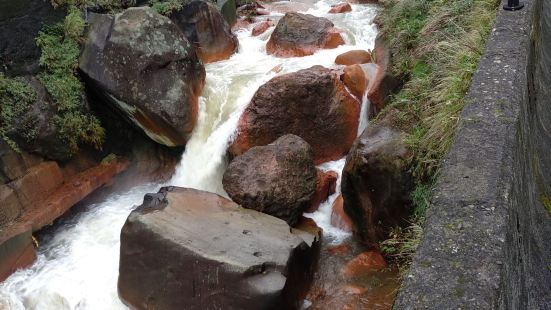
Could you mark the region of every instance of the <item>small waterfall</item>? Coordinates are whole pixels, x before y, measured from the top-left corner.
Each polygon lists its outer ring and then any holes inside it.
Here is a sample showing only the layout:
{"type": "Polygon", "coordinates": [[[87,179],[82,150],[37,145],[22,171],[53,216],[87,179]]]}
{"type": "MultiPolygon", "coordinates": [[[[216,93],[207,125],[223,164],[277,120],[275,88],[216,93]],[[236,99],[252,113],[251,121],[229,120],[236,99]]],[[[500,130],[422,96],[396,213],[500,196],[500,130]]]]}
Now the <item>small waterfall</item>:
{"type": "MultiPolygon", "coordinates": [[[[129,213],[142,202],[145,193],[155,192],[163,185],[183,186],[210,191],[226,196],[221,183],[223,173],[226,167],[226,149],[235,131],[239,117],[258,87],[276,75],[271,69],[281,65],[282,73],[291,72],[317,65],[332,67],[336,56],[351,49],[373,49],[377,28],[372,23],[378,9],[370,5],[352,5],[354,11],[344,14],[327,14],[331,4],[336,4],[338,0],[322,0],[306,13],[330,18],[337,27],[344,30],[346,44],[330,50],[322,50],[308,57],[281,59],[266,55],[265,45],[273,29],[257,37],[251,37],[250,30],[241,30],[236,33],[240,44],[239,51],[228,60],[206,65],[206,85],[199,102],[199,119],[174,176],[167,184],[148,184],[136,187],[127,192],[113,195],[104,202],[88,206],[86,211],[56,227],[49,239],[44,241],[38,251],[38,259],[31,267],[18,271],[0,285],[0,309],[62,310],[67,309],[128,309],[118,300],[117,287],[120,231],[129,213]]],[[[324,229],[326,237],[338,240],[350,235],[330,225],[331,205],[338,194],[334,194],[314,214],[308,214],[324,229]]],[[[338,171],[340,189],[340,173],[344,164],[344,159],[322,164],[319,169],[338,171]]],[[[362,119],[360,128],[366,124],[368,120],[362,119]]],[[[276,20],[281,14],[268,17],[276,20]]],[[[364,99],[362,112],[368,101],[364,99]]]]}

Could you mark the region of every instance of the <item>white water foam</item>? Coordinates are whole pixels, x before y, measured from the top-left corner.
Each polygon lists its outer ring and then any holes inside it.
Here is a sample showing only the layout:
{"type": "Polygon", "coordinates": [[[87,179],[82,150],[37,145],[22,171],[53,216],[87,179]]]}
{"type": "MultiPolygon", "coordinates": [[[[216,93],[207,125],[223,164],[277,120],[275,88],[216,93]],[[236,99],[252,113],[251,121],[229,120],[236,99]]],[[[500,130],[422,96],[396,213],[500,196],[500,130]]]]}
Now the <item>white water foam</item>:
{"type": "MultiPolygon", "coordinates": [[[[371,5],[352,5],[353,11],[345,14],[327,14],[331,4],[337,4],[337,0],[318,1],[308,13],[329,18],[334,22],[336,27],[345,30],[345,44],[335,49],[322,50],[308,57],[281,59],[265,54],[265,45],[273,28],[259,37],[250,37],[250,28],[236,32],[240,45],[239,52],[227,60],[207,65],[206,85],[199,102],[199,117],[197,125],[175,174],[168,184],[196,188],[226,195],[220,182],[227,164],[225,156],[226,149],[235,130],[239,116],[258,87],[276,75],[271,69],[280,64],[283,73],[295,71],[317,65],[332,67],[336,56],[351,49],[373,49],[376,29],[372,22],[376,14],[376,7],[371,5]]],[[[136,187],[125,193],[113,195],[104,202],[88,206],[86,211],[63,223],[55,229],[50,239],[43,242],[39,248],[37,261],[30,267],[18,271],[0,285],[0,309],[20,310],[111,309],[127,309],[118,299],[116,287],[118,272],[120,231],[129,213],[142,202],[145,193],[157,191],[163,184],[151,184],[136,187]]],[[[315,213],[309,215],[325,230],[324,236],[338,240],[347,236],[346,232],[340,231],[330,225],[331,206],[337,194],[330,197],[315,213]]],[[[320,165],[321,170],[332,170],[339,173],[338,189],[340,187],[340,173],[344,164],[344,159],[320,165]]],[[[278,19],[282,14],[275,14],[269,18],[278,19]]],[[[360,127],[368,123],[363,118],[360,127]]],[[[367,107],[364,99],[362,111],[367,107]]]]}

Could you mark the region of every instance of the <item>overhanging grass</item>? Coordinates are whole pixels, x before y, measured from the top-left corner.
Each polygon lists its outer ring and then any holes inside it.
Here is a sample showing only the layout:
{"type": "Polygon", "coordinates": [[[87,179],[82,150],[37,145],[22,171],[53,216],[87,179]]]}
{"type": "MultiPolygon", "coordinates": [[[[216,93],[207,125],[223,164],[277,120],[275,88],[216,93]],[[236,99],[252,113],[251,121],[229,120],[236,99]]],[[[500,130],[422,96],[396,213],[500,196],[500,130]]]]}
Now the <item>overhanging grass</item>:
{"type": "MultiPolygon", "coordinates": [[[[383,2],[384,9],[380,15],[381,33],[388,40],[392,55],[392,70],[395,74],[407,77],[403,89],[392,98],[388,107],[381,112],[379,119],[391,114],[396,126],[408,134],[407,142],[414,155],[412,159],[412,172],[416,181],[416,188],[412,195],[415,210],[412,222],[414,227],[421,226],[424,220],[425,211],[428,207],[431,189],[442,161],[451,144],[460,113],[465,105],[465,97],[479,61],[485,50],[485,43],[491,31],[499,1],[495,0],[387,0],[383,2]]],[[[421,234],[417,230],[413,233],[398,235],[394,239],[401,241],[393,243],[394,255],[411,252],[411,245],[419,243],[411,240],[405,242],[404,239],[419,238],[421,234]]]]}

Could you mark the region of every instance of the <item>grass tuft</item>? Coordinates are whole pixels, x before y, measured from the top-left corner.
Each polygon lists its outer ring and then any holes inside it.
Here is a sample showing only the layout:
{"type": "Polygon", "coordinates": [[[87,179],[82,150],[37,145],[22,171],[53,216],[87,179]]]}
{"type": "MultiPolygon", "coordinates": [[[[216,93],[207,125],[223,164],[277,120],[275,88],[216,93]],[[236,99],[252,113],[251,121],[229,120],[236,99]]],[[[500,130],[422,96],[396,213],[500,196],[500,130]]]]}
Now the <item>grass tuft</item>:
{"type": "Polygon", "coordinates": [[[472,77],[485,50],[486,41],[490,34],[499,0],[384,0],[384,9],[379,17],[382,35],[388,40],[392,55],[392,72],[398,76],[405,76],[406,80],[403,88],[391,98],[389,105],[381,112],[377,120],[391,114],[396,121],[396,126],[407,133],[407,143],[414,155],[412,159],[412,172],[415,178],[416,187],[412,194],[414,209],[411,228],[395,233],[392,238],[382,243],[382,247],[391,247],[397,251],[391,255],[399,257],[408,257],[418,242],[410,239],[420,238],[425,214],[431,199],[431,189],[442,161],[452,143],[461,112],[466,102],[465,96],[469,89],[472,77]]]}

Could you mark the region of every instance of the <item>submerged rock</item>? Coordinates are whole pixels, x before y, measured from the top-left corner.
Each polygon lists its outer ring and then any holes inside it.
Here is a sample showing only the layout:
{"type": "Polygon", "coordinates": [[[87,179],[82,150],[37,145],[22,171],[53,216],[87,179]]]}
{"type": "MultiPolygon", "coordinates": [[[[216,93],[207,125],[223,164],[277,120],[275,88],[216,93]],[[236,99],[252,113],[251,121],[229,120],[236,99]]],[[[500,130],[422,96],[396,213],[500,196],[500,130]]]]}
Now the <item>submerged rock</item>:
{"type": "Polygon", "coordinates": [[[180,9],[174,10],[169,14],[169,18],[182,30],[188,41],[195,45],[197,54],[204,63],[208,63],[227,59],[238,50],[238,41],[235,35],[232,34],[230,27],[218,9],[211,2],[200,0],[193,0],[182,5],[180,9]]]}
{"type": "Polygon", "coordinates": [[[313,148],[315,164],[340,158],[347,153],[356,138],[359,118],[360,104],[346,89],[339,77],[338,72],[319,66],[314,67],[275,77],[259,88],[241,116],[238,126],[238,135],[228,151],[236,156],[243,153],[253,146],[265,145],[286,134],[293,134],[302,138],[313,148]]]}
{"type": "Polygon", "coordinates": [[[309,286],[319,253],[319,234],[293,229],[280,219],[249,209],[241,208],[236,204],[215,194],[191,189],[169,187],[160,189],[158,194],[145,195],[144,203],[130,214],[122,229],[118,287],[119,295],[123,302],[134,309],[298,309],[301,300],[309,286]]]}
{"type": "Polygon", "coordinates": [[[337,29],[335,29],[333,23],[327,19],[322,17],[317,17],[308,14],[294,13],[286,13],[284,17],[280,19],[269,40],[266,46],[266,50],[268,54],[272,54],[278,57],[298,57],[311,55],[316,51],[320,49],[328,49],[335,48],[345,42],[337,29]]]}
{"type": "Polygon", "coordinates": [[[349,3],[341,3],[331,6],[331,8],[328,13],[336,14],[339,13],[343,13],[352,11],[352,8],[349,3]]]}
{"type": "Polygon", "coordinates": [[[256,210],[282,219],[292,226],[296,224],[302,214],[308,207],[316,189],[316,171],[312,157],[311,147],[300,137],[293,135],[284,135],[269,145],[253,147],[243,154],[235,158],[229,165],[223,177],[223,185],[225,190],[232,199],[243,207],[256,210]]]}
{"type": "Polygon", "coordinates": [[[410,194],[412,187],[412,178],[409,172],[409,160],[410,154],[405,145],[403,135],[381,122],[375,125],[368,126],[358,138],[347,157],[345,166],[343,170],[341,188],[344,201],[344,210],[354,222],[359,235],[368,243],[376,243],[387,238],[389,230],[397,226],[405,224],[410,212],[410,194]]]}
{"type": "Polygon", "coordinates": [[[349,277],[361,277],[372,271],[386,268],[388,266],[385,260],[379,252],[373,251],[366,251],[356,256],[341,268],[340,272],[342,276],[349,277]]]}
{"type": "Polygon", "coordinates": [[[185,144],[190,136],[197,119],[197,101],[204,84],[205,72],[203,65],[197,56],[194,48],[174,23],[167,18],[146,7],[128,9],[117,15],[90,14],[90,25],[86,43],[79,62],[80,68],[88,80],[88,85],[116,108],[128,119],[147,134],[154,141],[169,146],[180,146],[185,144]]]}

